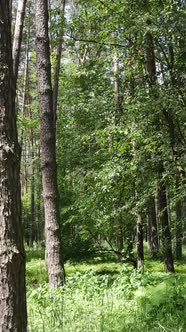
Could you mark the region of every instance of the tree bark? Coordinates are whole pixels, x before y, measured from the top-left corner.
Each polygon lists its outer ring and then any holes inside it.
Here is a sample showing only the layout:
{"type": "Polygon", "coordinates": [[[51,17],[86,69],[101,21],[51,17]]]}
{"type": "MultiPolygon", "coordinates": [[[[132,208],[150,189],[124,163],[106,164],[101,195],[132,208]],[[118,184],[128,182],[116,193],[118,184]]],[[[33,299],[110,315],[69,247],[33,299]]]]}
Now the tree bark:
{"type": "Polygon", "coordinates": [[[61,249],[60,236],[58,200],[57,179],[56,152],[55,139],[55,135],[53,123],[53,110],[52,97],[51,74],[50,54],[48,32],[48,2],[44,0],[36,0],[36,41],[37,63],[38,85],[40,116],[40,129],[41,151],[41,166],[43,190],[45,217],[45,244],[46,250],[45,255],[46,265],[48,273],[49,283],[50,287],[59,287],[64,281],[64,268],[61,249]]]}
{"type": "Polygon", "coordinates": [[[21,219],[20,181],[19,177],[20,169],[20,148],[18,144],[15,109],[15,81],[13,77],[13,68],[11,38],[11,25],[10,20],[11,14],[9,10],[9,2],[5,0],[0,0],[0,75],[1,79],[0,92],[0,297],[0,331],[7,332],[26,332],[27,319],[26,312],[25,268],[25,255],[23,245],[21,219]]]}
{"type": "Polygon", "coordinates": [[[22,36],[23,28],[25,12],[26,4],[26,0],[19,0],[18,5],[15,27],[13,45],[13,70],[15,77],[15,82],[17,82],[18,72],[19,63],[20,59],[20,55],[22,36]]]}

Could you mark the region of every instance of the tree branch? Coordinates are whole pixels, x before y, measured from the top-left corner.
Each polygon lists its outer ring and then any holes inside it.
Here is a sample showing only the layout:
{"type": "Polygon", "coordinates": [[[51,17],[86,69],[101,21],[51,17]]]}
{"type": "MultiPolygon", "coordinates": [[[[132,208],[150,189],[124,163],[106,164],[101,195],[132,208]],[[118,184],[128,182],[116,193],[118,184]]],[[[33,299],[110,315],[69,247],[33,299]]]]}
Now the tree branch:
{"type": "Polygon", "coordinates": [[[89,39],[77,38],[72,35],[68,35],[64,36],[72,39],[76,42],[92,43],[100,45],[109,46],[124,48],[127,46],[125,45],[124,45],[117,43],[110,43],[100,42],[93,39],[89,39]]]}

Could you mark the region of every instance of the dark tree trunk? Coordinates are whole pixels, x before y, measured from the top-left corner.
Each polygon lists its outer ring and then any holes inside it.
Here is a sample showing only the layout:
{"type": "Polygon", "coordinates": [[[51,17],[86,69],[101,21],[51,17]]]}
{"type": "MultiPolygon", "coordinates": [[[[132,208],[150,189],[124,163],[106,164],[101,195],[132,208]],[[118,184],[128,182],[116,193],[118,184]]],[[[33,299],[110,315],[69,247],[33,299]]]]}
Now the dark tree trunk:
{"type": "Polygon", "coordinates": [[[18,144],[16,124],[15,107],[15,82],[13,78],[13,67],[11,41],[11,34],[9,4],[8,0],[0,0],[0,75],[1,79],[0,94],[0,331],[5,332],[26,332],[27,319],[26,314],[26,301],[25,278],[25,256],[22,238],[21,213],[20,209],[21,205],[20,194],[19,168],[20,158],[20,148],[18,144]]]}
{"type": "Polygon", "coordinates": [[[155,259],[157,258],[158,249],[159,249],[158,233],[157,220],[156,213],[156,209],[155,200],[153,196],[152,195],[149,199],[148,203],[147,214],[147,219],[148,221],[147,226],[148,242],[152,258],[155,259]]]}
{"type": "Polygon", "coordinates": [[[52,97],[51,74],[50,56],[48,32],[48,2],[44,0],[36,0],[36,40],[37,62],[38,85],[40,114],[40,122],[41,158],[41,165],[43,189],[44,206],[45,214],[45,246],[46,250],[45,254],[45,258],[49,281],[49,285],[52,287],[58,287],[64,282],[64,269],[62,257],[60,238],[59,216],[58,203],[57,176],[55,137],[55,133],[53,123],[53,110],[52,97]]]}
{"type": "MultiPolygon", "coordinates": [[[[176,249],[175,251],[176,257],[179,261],[182,257],[182,245],[183,233],[182,208],[182,202],[181,198],[179,198],[176,204],[176,249]]],[[[176,185],[177,189],[179,189],[180,179],[180,175],[178,171],[177,173],[176,181],[176,185]]]]}
{"type": "MultiPolygon", "coordinates": [[[[186,232],[186,198],[185,196],[182,200],[182,211],[183,225],[183,234],[185,234],[186,232]]],[[[186,237],[183,237],[183,240],[182,240],[185,245],[186,243],[186,237]]]]}
{"type": "MultiPolygon", "coordinates": [[[[123,232],[122,218],[121,216],[121,220],[119,220],[117,227],[118,228],[117,231],[117,239],[116,237],[117,243],[117,248],[118,252],[122,253],[124,247],[123,232]]],[[[118,257],[119,262],[120,261],[121,261],[122,256],[120,254],[118,257]]]]}
{"type": "Polygon", "coordinates": [[[138,213],[137,218],[136,236],[136,240],[137,256],[137,268],[139,269],[143,267],[144,260],[144,256],[143,239],[143,221],[142,217],[140,213],[138,213]]]}
{"type": "Polygon", "coordinates": [[[173,256],[172,251],[171,234],[169,222],[168,211],[167,201],[166,192],[166,187],[165,183],[162,178],[163,170],[163,166],[161,163],[159,166],[159,172],[160,178],[158,188],[158,198],[159,216],[160,222],[162,229],[162,246],[164,261],[164,268],[165,272],[174,272],[173,256]]]}
{"type": "Polygon", "coordinates": [[[31,129],[30,137],[31,141],[31,153],[32,157],[31,172],[31,203],[30,220],[29,238],[29,246],[32,247],[33,247],[34,237],[35,219],[35,185],[34,168],[33,162],[34,160],[34,154],[33,147],[34,149],[33,138],[33,130],[31,129]]]}
{"type": "MultiPolygon", "coordinates": [[[[172,252],[171,235],[169,223],[168,212],[168,207],[166,195],[166,185],[162,179],[164,171],[163,161],[159,161],[159,163],[157,166],[157,171],[159,178],[158,191],[159,207],[160,211],[159,211],[162,230],[162,241],[164,260],[164,268],[166,272],[174,272],[173,257],[172,252]]],[[[157,98],[158,91],[156,89],[156,66],[154,48],[154,43],[153,36],[149,30],[146,34],[146,69],[148,74],[149,80],[149,84],[151,87],[151,92],[153,97],[157,98]]],[[[158,131],[160,125],[158,117],[156,126],[158,131]]],[[[159,159],[161,160],[161,155],[159,155],[159,159]]]]}
{"type": "Polygon", "coordinates": [[[182,224],[182,207],[181,200],[179,200],[176,205],[176,253],[176,257],[179,261],[182,257],[182,238],[183,236],[182,231],[183,233],[182,224]]]}
{"type": "Polygon", "coordinates": [[[147,32],[146,35],[146,68],[148,75],[150,85],[154,85],[156,81],[156,68],[154,52],[154,44],[153,37],[151,33],[152,32],[147,32]]]}

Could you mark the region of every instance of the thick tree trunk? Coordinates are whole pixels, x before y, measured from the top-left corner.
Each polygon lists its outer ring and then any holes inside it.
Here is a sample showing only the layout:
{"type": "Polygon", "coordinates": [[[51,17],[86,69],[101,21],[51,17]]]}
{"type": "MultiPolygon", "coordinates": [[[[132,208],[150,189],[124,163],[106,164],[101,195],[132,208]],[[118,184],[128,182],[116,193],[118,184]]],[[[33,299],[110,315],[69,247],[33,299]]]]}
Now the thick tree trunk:
{"type": "Polygon", "coordinates": [[[25,268],[25,256],[22,238],[22,230],[20,214],[20,209],[21,205],[20,194],[19,168],[20,154],[20,149],[18,144],[16,124],[15,107],[15,82],[13,78],[13,64],[12,59],[11,36],[9,4],[8,0],[0,0],[0,75],[1,79],[0,94],[0,331],[5,332],[26,332],[27,319],[26,314],[25,268]]]}
{"type": "Polygon", "coordinates": [[[155,200],[153,196],[152,196],[150,197],[149,197],[147,213],[147,218],[148,222],[147,224],[148,242],[152,258],[154,259],[157,258],[158,248],[159,250],[158,231],[156,213],[156,209],[155,200]]]}
{"type": "Polygon", "coordinates": [[[37,62],[38,84],[39,96],[40,118],[41,160],[41,165],[43,190],[45,217],[45,243],[46,251],[45,255],[49,281],[49,285],[52,287],[60,286],[64,280],[64,268],[63,264],[60,240],[59,214],[58,205],[57,175],[56,158],[55,135],[53,123],[52,89],[51,82],[51,71],[49,46],[48,29],[48,2],[44,0],[36,0],[36,40],[37,62]]]}
{"type": "Polygon", "coordinates": [[[144,260],[144,256],[143,239],[143,221],[142,217],[140,213],[138,213],[137,218],[136,236],[136,240],[137,256],[137,268],[140,269],[143,267],[144,260]]]}
{"type": "Polygon", "coordinates": [[[16,20],[15,27],[13,45],[13,70],[15,77],[15,82],[17,82],[18,70],[20,55],[21,44],[22,38],[23,27],[24,19],[25,14],[26,0],[19,0],[18,5],[16,20]]]}

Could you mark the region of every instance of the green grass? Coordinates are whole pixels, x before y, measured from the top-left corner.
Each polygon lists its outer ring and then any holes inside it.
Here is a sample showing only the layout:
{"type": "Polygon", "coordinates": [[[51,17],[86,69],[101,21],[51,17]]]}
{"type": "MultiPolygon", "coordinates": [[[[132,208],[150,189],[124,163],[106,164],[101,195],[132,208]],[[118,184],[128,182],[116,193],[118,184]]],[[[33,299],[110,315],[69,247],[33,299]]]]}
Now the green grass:
{"type": "Polygon", "coordinates": [[[77,263],[67,262],[65,266],[67,278],[65,286],[55,290],[47,288],[47,276],[44,261],[44,251],[33,250],[27,254],[27,276],[28,310],[29,332],[133,332],[154,332],[159,331],[170,332],[182,332],[186,331],[186,277],[185,271],[186,265],[184,260],[175,264],[177,273],[173,274],[167,274],[163,273],[163,264],[158,261],[147,261],[143,272],[139,272],[133,269],[130,265],[113,262],[106,262],[98,258],[91,259],[86,262],[77,263]]]}

